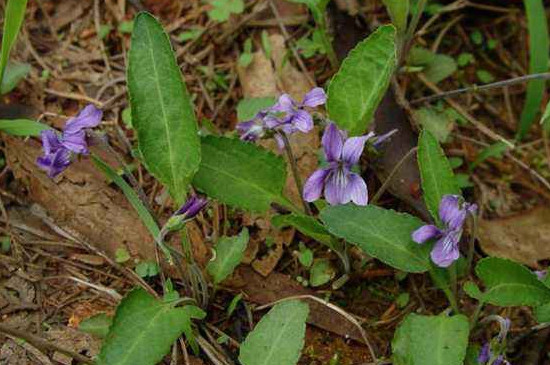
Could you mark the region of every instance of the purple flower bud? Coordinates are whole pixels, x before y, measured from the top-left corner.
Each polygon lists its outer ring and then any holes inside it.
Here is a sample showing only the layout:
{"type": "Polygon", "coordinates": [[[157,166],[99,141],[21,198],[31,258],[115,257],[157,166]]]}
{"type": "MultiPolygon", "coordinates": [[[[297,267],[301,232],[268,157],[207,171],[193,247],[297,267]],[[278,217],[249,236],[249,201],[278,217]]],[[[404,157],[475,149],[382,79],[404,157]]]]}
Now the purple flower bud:
{"type": "Polygon", "coordinates": [[[490,345],[489,343],[485,343],[482,347],[479,354],[477,359],[478,363],[483,364],[485,364],[490,360],[491,356],[490,345]]]}
{"type": "Polygon", "coordinates": [[[188,220],[192,219],[205,207],[207,203],[207,199],[201,198],[196,195],[193,195],[173,214],[177,216],[182,216],[183,220],[188,220]]]}

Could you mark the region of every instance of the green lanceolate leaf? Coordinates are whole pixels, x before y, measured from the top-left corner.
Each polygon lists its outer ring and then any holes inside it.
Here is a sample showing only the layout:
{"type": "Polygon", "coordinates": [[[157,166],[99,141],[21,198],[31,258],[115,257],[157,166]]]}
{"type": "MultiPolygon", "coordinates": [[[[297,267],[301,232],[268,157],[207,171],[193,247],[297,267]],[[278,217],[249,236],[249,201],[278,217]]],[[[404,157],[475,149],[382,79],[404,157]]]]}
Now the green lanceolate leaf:
{"type": "MultiPolygon", "coordinates": [[[[543,0],[524,0],[524,4],[527,15],[527,22],[529,34],[529,73],[538,73],[547,72],[549,68],[549,61],[550,43],[548,29],[546,12],[543,0]]],[[[518,139],[524,138],[533,122],[535,121],[540,109],[547,83],[546,80],[533,80],[528,83],[524,107],[521,116],[519,128],[517,134],[518,139]]]]}
{"type": "Polygon", "coordinates": [[[392,342],[393,360],[393,364],[398,365],[462,365],[465,359],[468,343],[469,329],[469,325],[467,317],[460,315],[450,317],[446,315],[430,316],[423,316],[410,313],[398,328],[392,342]]]}
{"type": "Polygon", "coordinates": [[[501,306],[520,306],[525,305],[536,306],[541,305],[550,301],[550,289],[546,286],[527,268],[519,264],[509,260],[493,257],[481,259],[475,269],[477,276],[481,279],[485,286],[485,291],[482,296],[481,300],[488,303],[501,306]]]}
{"type": "Polygon", "coordinates": [[[152,174],[168,187],[176,203],[180,204],[184,201],[189,185],[200,163],[200,143],[197,126],[190,97],[187,92],[168,37],[157,20],[149,13],[139,13],[135,19],[129,56],[128,81],[133,126],[137,133],[140,150],[147,168],[152,174]]]}
{"type": "Polygon", "coordinates": [[[154,239],[158,238],[160,231],[152,215],[139,198],[137,194],[131,186],[115,171],[107,164],[98,157],[92,154],[92,158],[96,166],[111,180],[120,188],[130,203],[136,211],[141,220],[149,231],[154,239]]]}
{"type": "Polygon", "coordinates": [[[542,125],[544,130],[547,134],[550,133],[550,101],[546,104],[545,110],[541,119],[541,123],[542,125]]]}
{"type": "Polygon", "coordinates": [[[423,272],[428,271],[430,267],[429,253],[430,245],[420,245],[411,240],[411,233],[424,224],[416,217],[370,205],[362,207],[352,205],[328,206],[321,213],[321,218],[325,225],[331,233],[356,245],[368,254],[393,267],[406,272],[423,272]]]}
{"type": "Polygon", "coordinates": [[[27,0],[8,0],[5,8],[1,50],[0,55],[0,85],[3,85],[3,80],[10,53],[18,34],[23,21],[27,4],[27,0]]]}
{"type": "Polygon", "coordinates": [[[118,307],[108,334],[104,341],[102,348],[97,360],[97,365],[155,365],[168,353],[173,342],[185,331],[191,329],[191,320],[195,318],[200,319],[206,314],[195,306],[176,307],[172,304],[157,300],[140,288],[134,290],[124,298],[118,307]]]}
{"type": "Polygon", "coordinates": [[[112,318],[108,316],[104,313],[101,313],[85,319],[79,324],[78,329],[83,332],[90,334],[99,338],[105,338],[108,333],[113,320],[112,318]]]}
{"type": "Polygon", "coordinates": [[[248,231],[245,227],[238,236],[232,237],[221,237],[215,247],[215,257],[207,266],[207,271],[212,277],[215,284],[219,284],[228,277],[241,262],[249,240],[249,235],[248,231]]]}
{"type": "Polygon", "coordinates": [[[294,300],[280,303],[274,306],[260,321],[241,345],[239,359],[243,365],[294,365],[299,361],[301,350],[304,344],[304,340],[306,325],[305,323],[308,315],[309,309],[307,304],[299,301],[294,300]]]}
{"type": "Polygon", "coordinates": [[[419,138],[418,147],[418,161],[421,177],[424,200],[429,210],[436,221],[439,221],[438,209],[442,197],[447,194],[460,195],[460,190],[457,186],[453,172],[448,160],[439,144],[435,138],[430,132],[423,130],[419,138]]]}
{"type": "Polygon", "coordinates": [[[404,33],[407,27],[407,20],[409,12],[409,0],[382,0],[387,9],[391,19],[393,23],[399,32],[404,33]]]}
{"type": "Polygon", "coordinates": [[[273,217],[271,222],[275,227],[280,228],[291,226],[295,228],[303,234],[316,240],[334,250],[341,250],[341,247],[335,239],[319,221],[312,217],[300,214],[291,213],[293,214],[281,215],[273,217]]]}
{"type": "Polygon", "coordinates": [[[10,135],[26,137],[27,136],[39,136],[42,131],[50,128],[49,126],[42,123],[31,120],[25,119],[16,119],[12,120],[0,120],[0,131],[1,131],[10,135]]]}
{"type": "Polygon", "coordinates": [[[273,202],[283,203],[282,191],[285,183],[286,175],[284,161],[272,153],[252,144],[243,142],[237,139],[232,139],[221,137],[208,136],[202,139],[202,162],[193,182],[194,186],[211,197],[233,206],[259,212],[266,212],[273,202]]]}
{"type": "Polygon", "coordinates": [[[396,65],[395,29],[391,24],[379,28],[366,39],[359,43],[349,54],[343,62],[339,71],[334,77],[329,85],[327,105],[329,116],[339,127],[346,130],[352,135],[358,135],[364,132],[372,120],[375,111],[385,93],[396,65]]]}

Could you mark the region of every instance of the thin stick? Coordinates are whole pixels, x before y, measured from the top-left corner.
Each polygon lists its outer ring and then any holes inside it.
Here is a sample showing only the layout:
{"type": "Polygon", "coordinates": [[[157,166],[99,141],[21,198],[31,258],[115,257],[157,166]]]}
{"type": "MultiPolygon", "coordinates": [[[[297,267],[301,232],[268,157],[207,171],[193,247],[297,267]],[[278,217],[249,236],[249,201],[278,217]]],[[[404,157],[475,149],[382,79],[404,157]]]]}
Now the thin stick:
{"type": "Polygon", "coordinates": [[[296,160],[294,156],[290,142],[286,134],[284,132],[279,134],[283,141],[286,154],[290,164],[292,173],[297,187],[301,201],[303,205],[305,213],[311,217],[312,213],[308,203],[307,203],[303,197],[303,185],[299,173],[296,160]]]}
{"type": "Polygon", "coordinates": [[[48,341],[42,338],[24,331],[12,328],[0,323],[0,332],[4,333],[8,335],[23,339],[41,351],[53,350],[65,354],[82,363],[89,364],[93,365],[94,363],[90,358],[61,347],[54,343],[48,341]]]}
{"type": "Polygon", "coordinates": [[[331,303],[321,299],[312,295],[298,295],[281,299],[274,302],[263,305],[254,309],[257,311],[262,310],[273,306],[279,303],[291,300],[304,299],[309,299],[321,304],[332,310],[336,312],[342,316],[355,326],[359,331],[361,335],[363,340],[367,346],[371,356],[375,363],[379,362],[378,361],[373,347],[368,339],[366,332],[358,321],[350,314],[341,308],[331,303]]]}
{"type": "Polygon", "coordinates": [[[44,91],[49,94],[64,98],[92,103],[102,109],[104,105],[105,104],[97,100],[86,95],[84,95],[73,93],[68,93],[57,91],[52,89],[46,88],[44,91]]]}
{"type": "Polygon", "coordinates": [[[542,80],[550,80],[550,72],[546,73],[532,74],[486,84],[480,86],[476,85],[469,87],[454,90],[440,93],[433,95],[416,99],[410,102],[412,104],[417,104],[423,102],[427,102],[443,98],[455,96],[464,93],[470,92],[474,92],[513,85],[528,82],[528,81],[541,79],[542,80]]]}
{"type": "Polygon", "coordinates": [[[385,191],[391,182],[391,181],[395,175],[400,169],[406,160],[414,154],[418,149],[418,147],[413,147],[413,148],[409,150],[395,166],[387,178],[382,185],[378,190],[375,195],[372,199],[370,203],[375,204],[379,199],[385,191]]]}
{"type": "MultiPolygon", "coordinates": [[[[508,145],[511,149],[515,148],[514,144],[498,134],[480,122],[463,109],[461,105],[454,101],[449,98],[445,97],[445,101],[450,105],[460,114],[464,117],[481,132],[490,138],[495,141],[500,141],[508,145]]],[[[441,90],[435,84],[431,82],[421,73],[417,75],[421,81],[429,88],[433,91],[437,93],[441,93],[441,90]]]]}

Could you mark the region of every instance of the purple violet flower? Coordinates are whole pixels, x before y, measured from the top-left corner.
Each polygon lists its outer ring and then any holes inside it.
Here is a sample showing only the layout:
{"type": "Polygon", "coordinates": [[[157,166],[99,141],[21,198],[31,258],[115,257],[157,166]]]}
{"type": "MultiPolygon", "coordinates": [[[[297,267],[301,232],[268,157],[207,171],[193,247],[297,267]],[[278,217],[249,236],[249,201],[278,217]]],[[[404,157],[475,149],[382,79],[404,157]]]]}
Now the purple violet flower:
{"type": "Polygon", "coordinates": [[[306,202],[312,202],[319,199],[324,189],[324,194],[327,201],[330,205],[346,204],[352,201],[358,205],[367,205],[368,201],[368,192],[366,183],[359,175],[351,171],[354,166],[358,163],[366,142],[374,134],[370,133],[368,135],[356,137],[346,138],[346,134],[338,129],[335,124],[331,123],[326,128],[322,139],[322,143],[326,159],[329,164],[328,168],[320,169],[314,172],[305,183],[303,195],[306,202]]]}
{"type": "Polygon", "coordinates": [[[194,218],[206,205],[208,201],[207,200],[196,195],[192,195],[173,215],[183,218],[183,220],[189,220],[194,218]]]}
{"type": "Polygon", "coordinates": [[[289,135],[299,131],[305,133],[309,132],[313,127],[313,119],[311,115],[305,108],[311,108],[323,105],[326,101],[326,94],[322,88],[317,87],[308,92],[305,96],[302,102],[298,103],[288,94],[284,94],[280,96],[277,103],[270,108],[261,111],[252,119],[238,124],[236,128],[241,136],[241,140],[249,141],[253,142],[263,137],[267,131],[275,132],[275,138],[281,150],[284,146],[280,132],[289,135]]]}
{"type": "Polygon", "coordinates": [[[412,239],[416,242],[420,244],[432,239],[438,239],[432,250],[431,255],[432,260],[437,266],[444,267],[450,266],[453,262],[459,258],[460,254],[458,245],[462,234],[464,223],[468,213],[474,214],[477,209],[476,204],[463,203],[461,204],[459,195],[445,195],[441,200],[439,208],[439,216],[445,228],[441,229],[434,225],[424,225],[412,233],[412,239]]]}
{"type": "Polygon", "coordinates": [[[94,127],[100,124],[102,117],[102,111],[94,106],[90,104],[80,111],[78,115],[68,120],[61,135],[51,129],[43,131],[41,135],[43,150],[43,155],[37,158],[37,165],[42,169],[46,171],[49,177],[53,178],[62,172],[70,165],[73,154],[89,154],[86,136],[86,129],[94,127]]]}
{"type": "Polygon", "coordinates": [[[288,94],[283,94],[279,97],[278,101],[274,106],[270,108],[270,111],[275,112],[282,112],[286,113],[283,120],[282,124],[289,124],[296,130],[306,133],[310,131],[313,127],[313,119],[310,113],[305,109],[306,107],[313,108],[325,104],[326,100],[326,95],[323,89],[319,87],[314,88],[306,94],[301,102],[297,102],[288,94]]]}

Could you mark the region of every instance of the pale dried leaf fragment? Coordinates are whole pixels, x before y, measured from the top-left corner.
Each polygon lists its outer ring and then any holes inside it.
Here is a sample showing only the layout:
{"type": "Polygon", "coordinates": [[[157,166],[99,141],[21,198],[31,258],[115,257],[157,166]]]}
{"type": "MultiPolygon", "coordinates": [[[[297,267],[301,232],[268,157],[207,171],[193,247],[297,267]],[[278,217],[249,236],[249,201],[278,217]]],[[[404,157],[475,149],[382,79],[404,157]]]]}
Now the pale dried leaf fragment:
{"type": "Polygon", "coordinates": [[[541,206],[529,211],[523,212],[509,217],[491,220],[481,220],[479,226],[479,241],[482,249],[487,255],[510,259],[537,269],[541,269],[540,261],[550,259],[550,208],[541,206]]]}

